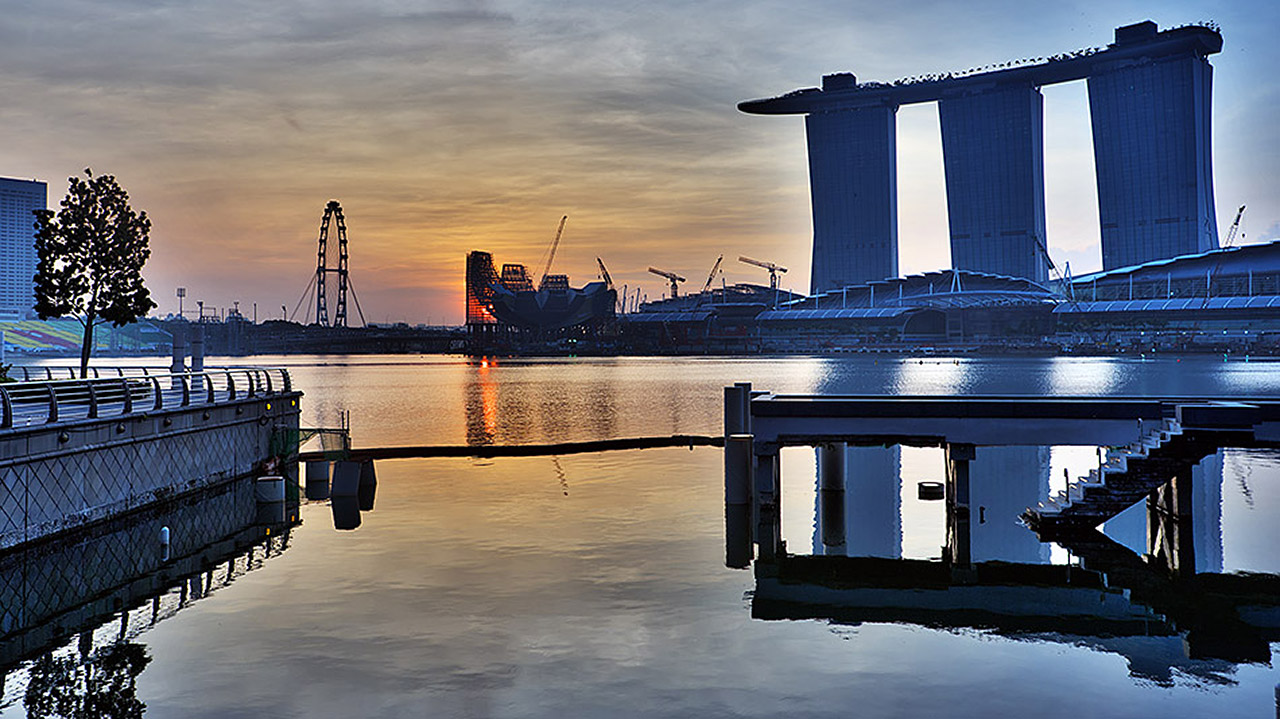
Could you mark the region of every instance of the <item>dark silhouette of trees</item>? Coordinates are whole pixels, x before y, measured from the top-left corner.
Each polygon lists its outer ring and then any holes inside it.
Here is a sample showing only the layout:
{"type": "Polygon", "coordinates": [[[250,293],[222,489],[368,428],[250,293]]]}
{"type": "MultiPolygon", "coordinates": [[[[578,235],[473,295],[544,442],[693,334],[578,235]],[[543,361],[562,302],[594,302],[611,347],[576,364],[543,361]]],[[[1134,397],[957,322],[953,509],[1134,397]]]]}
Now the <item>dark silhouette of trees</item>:
{"type": "Polygon", "coordinates": [[[92,348],[95,323],[107,322],[121,327],[142,317],[155,306],[143,282],[141,271],[150,254],[149,245],[150,222],[145,212],[136,212],[130,207],[128,195],[111,175],[95,176],[86,168],[86,178],[69,177],[69,190],[56,215],[50,210],[35,210],[36,247],[38,260],[35,281],[35,310],[41,319],[74,315],[84,326],[81,354],[81,376],[85,378],[92,348]]]}
{"type": "Polygon", "coordinates": [[[151,660],[144,645],[123,641],[101,646],[85,657],[47,653],[32,663],[24,700],[24,707],[30,719],[141,719],[147,706],[136,695],[136,680],[151,660]]]}

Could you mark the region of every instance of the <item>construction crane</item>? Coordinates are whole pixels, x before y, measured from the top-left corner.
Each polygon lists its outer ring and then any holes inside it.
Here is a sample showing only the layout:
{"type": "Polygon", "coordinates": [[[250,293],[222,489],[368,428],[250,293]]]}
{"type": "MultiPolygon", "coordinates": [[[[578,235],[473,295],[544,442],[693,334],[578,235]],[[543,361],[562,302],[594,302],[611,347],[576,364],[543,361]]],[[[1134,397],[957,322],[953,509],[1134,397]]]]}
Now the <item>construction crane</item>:
{"type": "Polygon", "coordinates": [[[606,288],[612,290],[614,287],[611,277],[606,267],[601,258],[597,257],[597,261],[600,271],[600,275],[606,284],[606,288]]]}
{"type": "Polygon", "coordinates": [[[670,281],[671,295],[673,299],[678,297],[678,283],[686,281],[687,279],[675,273],[662,270],[649,266],[648,271],[656,275],[662,276],[670,281]]]}
{"type": "Polygon", "coordinates": [[[766,262],[757,260],[743,256],[739,256],[739,261],[743,263],[763,268],[769,271],[770,275],[770,289],[776,292],[778,288],[778,280],[777,275],[779,272],[783,273],[787,272],[787,268],[781,266],[771,262],[766,262]]]}
{"type": "Polygon", "coordinates": [[[556,252],[567,220],[567,214],[561,219],[553,241],[550,247],[544,269],[541,275],[539,286],[541,288],[546,282],[556,252]]]}
{"type": "Polygon", "coordinates": [[[701,291],[702,293],[706,293],[710,288],[715,277],[721,265],[723,259],[723,255],[720,255],[715,262],[701,291]]]}
{"type": "MultiPolygon", "coordinates": [[[[1217,253],[1214,265],[1206,277],[1205,298],[1201,308],[1208,306],[1212,293],[1213,283],[1221,269],[1223,257],[1223,253],[1217,253]]],[[[1246,206],[1242,204],[1239,208],[1233,222],[1228,231],[1227,236],[1223,242],[1220,249],[1225,250],[1231,247],[1236,238],[1242,216],[1246,206]]],[[[1252,292],[1252,274],[1250,274],[1250,295],[1252,292]]]]}
{"type": "Polygon", "coordinates": [[[1237,214],[1229,230],[1226,238],[1221,247],[1226,248],[1231,247],[1237,235],[1241,219],[1246,206],[1242,204],[1238,209],[1237,214]]]}

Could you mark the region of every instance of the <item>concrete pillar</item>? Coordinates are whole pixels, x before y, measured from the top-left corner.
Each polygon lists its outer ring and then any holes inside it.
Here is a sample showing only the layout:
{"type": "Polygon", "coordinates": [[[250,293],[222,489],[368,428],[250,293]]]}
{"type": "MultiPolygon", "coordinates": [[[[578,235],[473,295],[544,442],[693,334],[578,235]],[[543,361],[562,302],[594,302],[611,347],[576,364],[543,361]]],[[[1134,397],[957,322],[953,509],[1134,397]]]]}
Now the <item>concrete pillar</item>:
{"type": "Polygon", "coordinates": [[[308,500],[323,500],[328,498],[330,493],[330,462],[323,460],[305,462],[305,495],[308,500]]]}
{"type": "Polygon", "coordinates": [[[724,387],[724,435],[727,439],[731,435],[743,434],[747,432],[744,411],[745,404],[742,398],[743,393],[749,395],[749,390],[745,391],[740,387],[736,385],[724,387]]]}
{"type": "Polygon", "coordinates": [[[819,475],[819,490],[829,490],[844,491],[846,487],[847,457],[847,444],[843,442],[831,442],[818,446],[817,459],[819,475]]]}
{"type": "Polygon", "coordinates": [[[751,382],[738,382],[733,385],[740,390],[739,399],[742,405],[741,409],[743,420],[741,433],[754,434],[750,404],[753,393],[751,382]]]}
{"type": "Polygon", "coordinates": [[[187,328],[185,322],[176,322],[171,325],[172,341],[172,358],[170,372],[177,373],[185,371],[186,342],[187,328]]]}
{"type": "Polygon", "coordinates": [[[358,493],[359,507],[361,511],[371,511],[374,507],[374,501],[376,493],[376,475],[372,458],[361,461],[359,478],[358,493]]]}
{"type": "Polygon", "coordinates": [[[846,544],[846,513],[845,508],[846,496],[847,444],[843,442],[831,442],[819,446],[817,450],[818,486],[817,498],[818,504],[818,519],[822,553],[843,555],[846,544]]]}
{"type": "Polygon", "coordinates": [[[781,544],[780,524],[779,456],[775,447],[770,454],[757,454],[755,474],[756,541],[759,559],[763,561],[774,561],[782,549],[781,544]]]}
{"type": "Polygon", "coordinates": [[[359,493],[361,466],[361,462],[347,461],[339,461],[334,463],[330,493],[331,497],[357,497],[359,493]]]}
{"type": "Polygon", "coordinates": [[[752,558],[752,542],[751,527],[752,507],[748,504],[725,504],[725,563],[728,568],[743,569],[748,567],[752,558]]]}
{"type": "Polygon", "coordinates": [[[727,437],[724,454],[725,470],[725,505],[750,505],[753,485],[753,453],[754,437],[749,434],[733,434],[727,437]]]}
{"type": "Polygon", "coordinates": [[[945,448],[946,462],[948,551],[953,566],[967,567],[971,564],[969,462],[975,458],[975,449],[973,445],[948,443],[945,448]]]}
{"type": "Polygon", "coordinates": [[[197,323],[191,326],[191,336],[190,340],[191,354],[191,372],[202,372],[204,368],[204,327],[202,323],[197,323]]]}

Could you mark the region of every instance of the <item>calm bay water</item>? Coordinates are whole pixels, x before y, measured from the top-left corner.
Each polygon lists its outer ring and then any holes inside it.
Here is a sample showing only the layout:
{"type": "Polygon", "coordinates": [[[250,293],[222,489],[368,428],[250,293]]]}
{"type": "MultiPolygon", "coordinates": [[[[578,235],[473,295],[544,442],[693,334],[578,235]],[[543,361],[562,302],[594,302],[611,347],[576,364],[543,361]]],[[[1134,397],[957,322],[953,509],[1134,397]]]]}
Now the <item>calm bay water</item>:
{"type": "MultiPolygon", "coordinates": [[[[305,503],[287,549],[134,637],[152,659],[136,678],[138,695],[155,717],[886,716],[1272,716],[1278,673],[1270,662],[1178,657],[1178,637],[1082,635],[1064,631],[1013,632],[979,623],[753,618],[754,575],[724,567],[721,455],[717,450],[672,449],[541,458],[408,460],[379,462],[377,503],[355,531],[335,531],[327,502],[305,503]]],[[[337,426],[340,412],[349,410],[355,445],[519,443],[720,431],[722,386],[739,380],[781,392],[1280,396],[1280,363],[1197,360],[1009,359],[592,359],[475,361],[450,357],[283,357],[253,359],[254,364],[286,364],[304,397],[303,426],[337,426]]],[[[1212,571],[1280,573],[1280,462],[1270,454],[1228,450],[1206,476],[1217,484],[1217,550],[1197,548],[1212,571]]],[[[890,458],[898,474],[897,497],[870,509],[861,526],[887,526],[891,555],[930,559],[946,540],[941,504],[916,501],[915,481],[941,478],[939,451],[904,448],[890,458]]],[[[819,550],[812,450],[784,452],[784,534],[793,553],[819,550]]],[[[1044,563],[1067,561],[1062,549],[1038,544],[993,495],[991,556],[1018,551],[1044,563]]],[[[1050,484],[1088,469],[1093,448],[1045,448],[1041,455],[1050,484]]],[[[4,716],[23,716],[23,697],[16,685],[5,685],[4,716]]],[[[1143,536],[1128,519],[1114,536],[1129,546],[1143,536]]]]}

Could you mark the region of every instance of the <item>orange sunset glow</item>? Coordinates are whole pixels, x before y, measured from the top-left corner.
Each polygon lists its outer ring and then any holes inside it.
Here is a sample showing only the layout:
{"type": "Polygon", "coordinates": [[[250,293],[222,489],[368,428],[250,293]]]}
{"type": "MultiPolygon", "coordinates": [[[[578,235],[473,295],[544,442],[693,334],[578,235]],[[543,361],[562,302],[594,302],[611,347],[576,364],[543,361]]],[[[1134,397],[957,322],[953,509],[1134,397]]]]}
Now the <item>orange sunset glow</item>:
{"type": "MultiPolygon", "coordinates": [[[[562,215],[569,217],[554,267],[577,285],[595,279],[600,256],[616,282],[660,298],[666,283],[645,271],[650,266],[676,271],[701,285],[717,256],[751,255],[787,266],[786,288],[807,291],[811,231],[804,129],[801,119],[748,116],[735,109],[738,102],[820,84],[822,74],[843,71],[880,81],[1107,44],[1115,27],[1151,17],[1163,26],[1209,19],[1221,24],[1227,44],[1215,63],[1215,183],[1220,223],[1248,203],[1245,243],[1280,237],[1280,201],[1273,192],[1280,142],[1272,128],[1280,100],[1271,72],[1280,62],[1271,31],[1280,24],[1280,11],[1269,3],[1114,3],[1096,8],[1052,3],[989,3],[980,12],[951,4],[817,3],[554,3],[528,2],[131,4],[51,1],[8,11],[0,36],[0,175],[46,180],[53,208],[66,190],[66,178],[88,167],[115,175],[153,222],[152,256],[145,273],[161,315],[177,311],[176,286],[212,307],[255,306],[260,321],[294,309],[314,270],[317,228],[327,200],[341,201],[349,229],[352,280],[368,321],[461,324],[465,252],[478,248],[537,270],[562,215]]],[[[1086,87],[1074,83],[1045,90],[1046,195],[1050,250],[1078,272],[1101,268],[1086,87]]],[[[904,107],[898,114],[900,268],[905,273],[948,267],[947,221],[936,107],[904,107]]],[[[763,271],[735,262],[725,264],[726,281],[768,283],[763,271]]]]}

